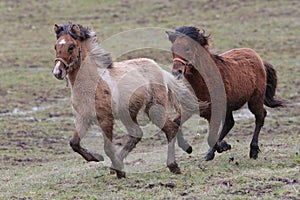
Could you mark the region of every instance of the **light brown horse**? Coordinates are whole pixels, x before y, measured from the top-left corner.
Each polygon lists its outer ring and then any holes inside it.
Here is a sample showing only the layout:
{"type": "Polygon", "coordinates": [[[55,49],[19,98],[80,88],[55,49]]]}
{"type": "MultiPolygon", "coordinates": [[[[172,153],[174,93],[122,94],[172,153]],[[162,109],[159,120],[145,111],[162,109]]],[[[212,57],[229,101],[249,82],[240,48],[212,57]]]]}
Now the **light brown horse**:
{"type": "Polygon", "coordinates": [[[185,85],[182,81],[178,81],[170,74],[159,67],[153,60],[147,59],[136,59],[113,63],[110,54],[106,52],[98,45],[96,34],[90,29],[77,24],[68,23],[64,25],[55,25],[54,29],[57,39],[55,44],[56,56],[53,74],[59,80],[67,79],[71,89],[71,95],[72,105],[75,115],[75,130],[70,142],[72,149],[77,152],[87,161],[102,161],[104,156],[92,153],[80,146],[80,141],[89,128],[91,124],[98,124],[102,131],[104,140],[104,148],[106,155],[112,160],[112,168],[116,171],[118,179],[125,176],[123,160],[141,139],[143,134],[142,129],[138,126],[137,115],[142,108],[153,123],[160,128],[166,135],[168,142],[168,150],[167,165],[171,172],[176,173],[180,173],[180,169],[176,163],[174,146],[175,136],[178,130],[178,125],[170,119],[166,112],[166,106],[170,104],[177,108],[180,106],[182,111],[190,113],[195,112],[207,104],[200,104],[196,97],[185,85]],[[128,131],[129,136],[127,142],[119,151],[113,143],[113,127],[115,119],[120,119],[128,131]]]}
{"type": "MultiPolygon", "coordinates": [[[[199,100],[211,102],[209,90],[203,76],[195,66],[201,62],[201,56],[201,51],[206,53],[217,67],[222,77],[226,93],[227,106],[225,122],[219,136],[218,142],[209,151],[205,157],[206,160],[212,160],[215,155],[215,151],[222,152],[231,149],[230,145],[226,143],[223,139],[235,124],[232,112],[241,108],[246,103],[248,103],[248,108],[255,116],[255,128],[252,140],[250,146],[250,158],[256,159],[260,150],[258,144],[259,133],[263,125],[267,113],[263,105],[273,108],[275,107],[282,106],[282,102],[274,98],[277,82],[276,71],[270,63],[262,61],[260,57],[254,50],[247,48],[234,49],[218,55],[211,53],[209,49],[209,36],[205,35],[205,31],[201,32],[198,28],[184,26],[179,28],[174,32],[167,32],[169,39],[172,43],[173,60],[174,62],[172,72],[177,77],[184,77],[190,84],[199,100]]],[[[208,108],[201,111],[200,116],[206,118],[210,123],[211,119],[211,104],[208,108]]],[[[183,123],[178,116],[177,124],[183,123]]]]}

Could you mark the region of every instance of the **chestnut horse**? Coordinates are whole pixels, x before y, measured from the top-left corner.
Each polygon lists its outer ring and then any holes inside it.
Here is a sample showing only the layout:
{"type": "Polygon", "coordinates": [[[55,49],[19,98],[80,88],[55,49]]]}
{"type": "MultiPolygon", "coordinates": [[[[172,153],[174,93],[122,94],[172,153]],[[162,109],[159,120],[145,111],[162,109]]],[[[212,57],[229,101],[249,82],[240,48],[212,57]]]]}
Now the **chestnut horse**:
{"type": "MultiPolygon", "coordinates": [[[[71,89],[71,95],[72,105],[75,115],[75,131],[70,141],[70,145],[74,151],[78,153],[87,161],[102,161],[104,156],[89,152],[80,145],[80,141],[89,128],[91,124],[98,124],[102,131],[104,140],[104,148],[106,155],[112,160],[112,168],[117,174],[118,179],[125,176],[123,160],[141,139],[143,134],[142,129],[138,126],[137,116],[139,112],[143,108],[149,119],[165,133],[168,141],[168,150],[167,165],[171,172],[176,173],[180,173],[180,169],[176,163],[174,146],[175,138],[178,129],[178,125],[170,119],[166,112],[166,105],[172,105],[177,108],[180,107],[182,112],[198,112],[200,108],[205,107],[207,103],[199,103],[196,97],[186,86],[182,81],[178,81],[169,73],[161,69],[153,60],[147,59],[136,59],[113,63],[110,54],[106,52],[98,45],[96,34],[90,29],[77,24],[68,23],[64,25],[55,25],[54,29],[57,39],[55,45],[56,55],[55,64],[52,72],[55,77],[60,80],[67,79],[71,89]],[[128,140],[118,152],[113,142],[113,127],[115,119],[120,119],[129,133],[128,140]]],[[[184,141],[182,137],[180,140],[184,141]]]]}
{"type": "MultiPolygon", "coordinates": [[[[256,159],[260,151],[258,143],[259,133],[263,125],[267,113],[263,105],[265,105],[272,108],[282,106],[282,102],[274,98],[277,82],[276,72],[272,65],[267,62],[263,62],[259,55],[254,50],[247,48],[233,49],[219,55],[212,54],[209,49],[209,36],[205,35],[205,30],[201,31],[197,28],[184,26],[179,28],[174,32],[167,32],[169,39],[172,43],[173,63],[172,73],[178,77],[184,77],[190,84],[199,100],[210,102],[211,100],[207,85],[204,80],[203,77],[195,67],[195,63],[200,63],[201,55],[200,50],[208,55],[219,71],[223,80],[226,94],[227,107],[225,121],[219,136],[218,142],[209,150],[205,157],[205,160],[212,160],[215,155],[215,151],[222,152],[231,149],[230,145],[226,143],[223,139],[233,127],[235,123],[232,112],[241,108],[246,103],[248,103],[248,108],[255,116],[255,128],[252,140],[250,144],[250,158],[256,159]]],[[[211,104],[208,108],[201,111],[199,115],[210,122],[211,118],[211,104]]],[[[179,120],[180,115],[176,121],[179,124],[184,122],[179,120]]]]}

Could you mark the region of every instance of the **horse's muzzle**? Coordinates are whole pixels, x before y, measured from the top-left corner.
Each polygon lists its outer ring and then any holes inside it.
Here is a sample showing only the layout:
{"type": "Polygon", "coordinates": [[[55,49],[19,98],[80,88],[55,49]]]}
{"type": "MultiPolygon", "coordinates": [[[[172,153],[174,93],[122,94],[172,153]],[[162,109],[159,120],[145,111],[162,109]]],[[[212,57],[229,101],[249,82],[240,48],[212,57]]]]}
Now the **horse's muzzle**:
{"type": "Polygon", "coordinates": [[[65,76],[63,70],[60,69],[60,65],[63,64],[59,61],[57,62],[56,63],[54,69],[52,71],[53,77],[54,75],[57,79],[62,80],[63,80],[65,76]]]}
{"type": "Polygon", "coordinates": [[[177,79],[179,80],[180,79],[183,77],[183,73],[182,70],[175,70],[177,71],[172,71],[172,75],[177,79]]]}
{"type": "Polygon", "coordinates": [[[52,73],[57,79],[62,80],[63,80],[62,71],[63,70],[59,70],[59,72],[58,73],[54,73],[54,70],[52,73]]]}

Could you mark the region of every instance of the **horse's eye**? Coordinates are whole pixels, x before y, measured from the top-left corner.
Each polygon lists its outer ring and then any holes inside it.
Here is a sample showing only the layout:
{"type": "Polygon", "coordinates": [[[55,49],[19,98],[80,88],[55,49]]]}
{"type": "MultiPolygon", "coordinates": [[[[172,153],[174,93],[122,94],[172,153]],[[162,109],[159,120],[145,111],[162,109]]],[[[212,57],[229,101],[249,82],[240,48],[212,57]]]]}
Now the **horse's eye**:
{"type": "Polygon", "coordinates": [[[68,48],[68,52],[71,53],[72,53],[74,49],[74,45],[71,44],[68,48]]]}

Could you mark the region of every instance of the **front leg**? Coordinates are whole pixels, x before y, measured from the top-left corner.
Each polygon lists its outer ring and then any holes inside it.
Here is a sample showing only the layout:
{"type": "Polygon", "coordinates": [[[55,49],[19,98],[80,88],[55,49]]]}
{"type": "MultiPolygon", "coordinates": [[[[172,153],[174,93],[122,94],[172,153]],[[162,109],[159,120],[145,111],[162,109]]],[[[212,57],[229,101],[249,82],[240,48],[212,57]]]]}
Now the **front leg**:
{"type": "Polygon", "coordinates": [[[98,162],[100,161],[104,161],[104,157],[101,155],[96,153],[92,153],[90,152],[86,149],[82,147],[81,148],[80,142],[80,138],[77,132],[78,131],[74,131],[73,135],[70,141],[70,145],[74,151],[80,154],[85,160],[89,162],[92,161],[98,162]]]}
{"type": "Polygon", "coordinates": [[[96,153],[92,153],[90,152],[86,149],[82,147],[81,147],[80,143],[81,139],[80,136],[82,136],[87,132],[89,125],[89,123],[85,120],[84,120],[80,117],[76,117],[75,122],[76,129],[74,132],[72,137],[70,141],[70,145],[74,151],[80,154],[85,160],[90,161],[94,161],[98,162],[100,161],[104,161],[104,157],[101,155],[96,153]]]}
{"type": "Polygon", "coordinates": [[[209,161],[214,159],[216,150],[219,153],[223,153],[221,152],[229,150],[231,149],[231,145],[226,142],[227,141],[221,140],[223,141],[219,141],[217,144],[216,143],[214,147],[210,148],[208,152],[205,156],[205,161],[209,161]]]}

